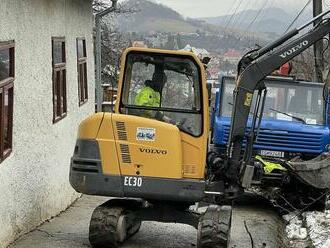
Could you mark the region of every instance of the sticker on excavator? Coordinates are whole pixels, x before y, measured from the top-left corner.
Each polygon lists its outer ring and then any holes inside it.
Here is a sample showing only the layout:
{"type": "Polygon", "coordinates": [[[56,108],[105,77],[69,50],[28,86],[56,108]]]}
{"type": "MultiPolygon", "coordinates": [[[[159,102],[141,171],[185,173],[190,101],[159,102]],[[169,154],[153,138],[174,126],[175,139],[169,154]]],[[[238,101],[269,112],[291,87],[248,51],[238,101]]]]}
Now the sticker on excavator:
{"type": "Polygon", "coordinates": [[[136,140],[143,141],[155,141],[155,139],[156,129],[154,128],[138,127],[137,129],[136,136],[136,140]]]}
{"type": "Polygon", "coordinates": [[[244,104],[246,106],[251,106],[252,98],[253,94],[251,93],[246,93],[244,104]]]}

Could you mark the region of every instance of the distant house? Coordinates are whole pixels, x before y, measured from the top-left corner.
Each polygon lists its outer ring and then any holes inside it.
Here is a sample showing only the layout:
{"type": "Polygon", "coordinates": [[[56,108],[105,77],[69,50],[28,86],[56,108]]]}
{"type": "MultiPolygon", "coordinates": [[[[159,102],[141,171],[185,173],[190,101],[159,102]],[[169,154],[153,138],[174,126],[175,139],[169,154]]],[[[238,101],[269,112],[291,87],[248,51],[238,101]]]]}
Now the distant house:
{"type": "Polygon", "coordinates": [[[68,177],[70,160],[74,147],[78,124],[83,119],[94,112],[94,70],[92,36],[93,25],[92,0],[0,0],[0,116],[1,120],[0,135],[0,247],[5,247],[16,238],[68,207],[79,196],[70,186],[68,177]]]}
{"type": "Polygon", "coordinates": [[[229,49],[223,56],[223,60],[226,62],[233,64],[237,64],[241,58],[242,56],[237,50],[233,49],[229,49]]]}

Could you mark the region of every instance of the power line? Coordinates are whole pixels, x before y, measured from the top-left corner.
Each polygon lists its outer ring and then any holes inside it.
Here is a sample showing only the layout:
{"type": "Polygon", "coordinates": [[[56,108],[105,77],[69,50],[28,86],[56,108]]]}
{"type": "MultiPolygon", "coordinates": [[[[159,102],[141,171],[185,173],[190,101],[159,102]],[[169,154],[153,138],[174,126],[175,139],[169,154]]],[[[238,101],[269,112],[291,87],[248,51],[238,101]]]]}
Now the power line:
{"type": "MultiPolygon", "coordinates": [[[[270,2],[268,7],[267,8],[267,9],[272,8],[275,2],[275,0],[271,0],[271,2],[270,2]]],[[[259,18],[259,20],[262,20],[267,12],[265,10],[263,13],[259,18]]]]}
{"type": "MultiPolygon", "coordinates": [[[[250,30],[250,29],[256,21],[261,14],[262,14],[266,7],[269,1],[270,0],[266,0],[259,10],[258,11],[254,18],[251,22],[247,27],[246,30],[250,30]]],[[[251,45],[252,47],[253,45],[252,43],[255,42],[256,42],[256,38],[254,33],[253,36],[250,41],[251,41],[251,45]]]]}
{"type": "MultiPolygon", "coordinates": [[[[239,26],[243,25],[245,18],[248,14],[248,12],[246,11],[244,16],[242,16],[240,23],[238,23],[237,27],[241,27],[239,26]]],[[[274,0],[271,0],[271,2],[269,6],[267,7],[270,8],[273,6],[274,2],[274,0]]],[[[254,3],[252,3],[248,1],[247,0],[247,4],[250,4],[250,6],[255,6],[254,3]]],[[[265,15],[261,15],[259,19],[263,19],[261,18],[265,15]]],[[[255,0],[255,4],[257,4],[258,0],[255,0]]],[[[249,10],[251,10],[250,8],[249,10]]],[[[248,28],[248,25],[247,26],[248,28]]]]}
{"type": "Polygon", "coordinates": [[[246,30],[249,30],[255,22],[259,16],[265,8],[267,4],[269,1],[270,0],[266,0],[262,7],[260,8],[254,18],[248,26],[246,30]]]}
{"type": "MultiPolygon", "coordinates": [[[[235,28],[237,22],[245,15],[246,15],[246,11],[250,10],[248,8],[249,4],[251,4],[251,1],[247,0],[245,0],[245,5],[243,6],[242,4],[240,10],[234,19],[231,26],[233,27],[231,28],[235,28]]],[[[255,0],[257,1],[259,0],[255,0]]]]}
{"type": "Polygon", "coordinates": [[[235,0],[235,1],[232,6],[228,8],[227,13],[225,15],[226,17],[224,22],[226,25],[229,20],[231,16],[230,13],[231,12],[234,10],[234,6],[236,5],[239,0],[235,0]]]}
{"type": "MultiPolygon", "coordinates": [[[[239,28],[243,23],[245,19],[245,17],[249,16],[248,15],[248,12],[249,10],[252,11],[252,9],[248,9],[248,5],[250,4],[250,6],[255,6],[257,4],[258,0],[254,0],[254,2],[247,0],[245,5],[243,9],[246,9],[245,13],[241,16],[241,19],[237,26],[239,28]]],[[[243,36],[243,34],[240,34],[237,38],[236,43],[235,41],[234,47],[238,44],[240,40],[243,36]]]]}
{"type": "MultiPolygon", "coordinates": [[[[230,23],[236,14],[236,13],[242,2],[242,0],[240,0],[235,2],[236,3],[237,3],[236,7],[233,13],[231,14],[229,19],[225,26],[225,29],[226,31],[230,23]]],[[[233,7],[235,6],[234,4],[233,7]]]]}
{"type": "MultiPolygon", "coordinates": [[[[241,8],[243,9],[241,10],[243,11],[239,12],[237,19],[236,17],[232,25],[234,29],[236,25],[237,24],[238,24],[237,27],[241,27],[239,26],[243,23],[244,19],[244,18],[247,14],[249,10],[248,7],[249,3],[250,4],[252,3],[248,0],[246,0],[245,6],[241,8]]],[[[254,0],[256,1],[258,0],[254,0]]]]}
{"type": "Polygon", "coordinates": [[[303,7],[291,23],[287,28],[284,33],[284,34],[288,32],[288,31],[293,25],[305,10],[309,4],[310,4],[312,0],[308,0],[304,7],[303,7]]]}
{"type": "Polygon", "coordinates": [[[242,0],[240,0],[237,6],[236,7],[234,12],[231,16],[226,26],[225,27],[225,31],[226,31],[229,25],[233,18],[236,14],[238,9],[241,5],[242,4],[242,0]]]}
{"type": "MultiPolygon", "coordinates": [[[[270,2],[267,0],[261,8],[254,18],[255,19],[254,22],[258,17],[260,14],[259,18],[260,20],[265,14],[266,13],[262,11],[266,8],[266,7],[269,2],[268,8],[270,8],[274,5],[274,1],[276,0],[271,0],[270,2]],[[263,14],[264,15],[260,15],[262,12],[263,14]]],[[[245,12],[241,17],[241,19],[237,26],[238,28],[242,25],[243,25],[245,18],[246,17],[248,16],[248,12],[246,10],[245,12]]],[[[253,1],[255,2],[249,1],[248,0],[245,8],[247,9],[249,3],[251,5],[249,6],[254,6],[257,4],[258,0],[253,1]]],[[[235,47],[239,40],[244,37],[244,35],[242,34],[240,34],[237,41],[235,43],[235,47]]],[[[250,39],[249,43],[253,42],[253,38],[251,37],[248,38],[250,39]]],[[[250,23],[247,26],[247,27],[251,25],[252,22],[252,25],[253,23],[253,19],[251,23],[250,23]]]]}

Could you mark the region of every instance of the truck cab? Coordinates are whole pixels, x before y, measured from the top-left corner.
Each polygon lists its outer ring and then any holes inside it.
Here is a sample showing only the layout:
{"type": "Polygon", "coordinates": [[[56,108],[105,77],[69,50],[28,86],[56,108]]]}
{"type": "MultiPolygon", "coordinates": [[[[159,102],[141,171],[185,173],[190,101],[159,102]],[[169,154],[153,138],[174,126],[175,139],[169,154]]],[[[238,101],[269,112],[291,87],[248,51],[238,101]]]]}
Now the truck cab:
{"type": "MultiPolygon", "coordinates": [[[[299,81],[292,77],[270,76],[264,80],[267,92],[262,120],[256,141],[253,146],[255,155],[259,154],[265,157],[270,157],[283,158],[288,160],[298,156],[304,159],[311,159],[328,150],[328,145],[330,141],[329,134],[329,106],[328,101],[324,101],[324,93],[322,84],[313,82],[299,81]]],[[[212,130],[212,135],[211,142],[214,148],[218,153],[222,154],[226,152],[230,128],[233,103],[233,91],[235,87],[235,77],[225,76],[221,78],[218,91],[216,93],[214,111],[211,124],[212,130]]],[[[249,132],[251,126],[253,113],[250,113],[246,132],[249,132]]],[[[253,102],[251,109],[253,111],[255,102],[253,102]]],[[[253,100],[257,99],[254,95],[253,100]]]]}

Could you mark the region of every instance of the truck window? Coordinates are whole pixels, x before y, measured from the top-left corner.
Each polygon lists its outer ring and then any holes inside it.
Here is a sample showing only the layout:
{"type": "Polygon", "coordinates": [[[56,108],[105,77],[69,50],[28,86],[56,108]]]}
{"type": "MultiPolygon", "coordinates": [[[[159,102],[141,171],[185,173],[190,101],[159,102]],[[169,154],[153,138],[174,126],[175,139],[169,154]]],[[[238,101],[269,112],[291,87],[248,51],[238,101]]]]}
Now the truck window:
{"type": "MultiPolygon", "coordinates": [[[[323,118],[324,103],[322,95],[323,88],[320,84],[308,82],[291,82],[271,80],[267,80],[265,83],[267,88],[267,95],[265,105],[263,118],[270,118],[287,121],[298,121],[284,114],[274,111],[274,109],[296,117],[302,118],[306,124],[316,124],[321,125],[325,123],[324,116],[323,118]]],[[[221,116],[230,117],[231,115],[233,100],[233,91],[235,87],[235,81],[231,78],[227,78],[223,81],[222,90],[220,111],[221,109],[221,116]]],[[[255,92],[251,109],[253,112],[257,92],[255,92]]]]}

